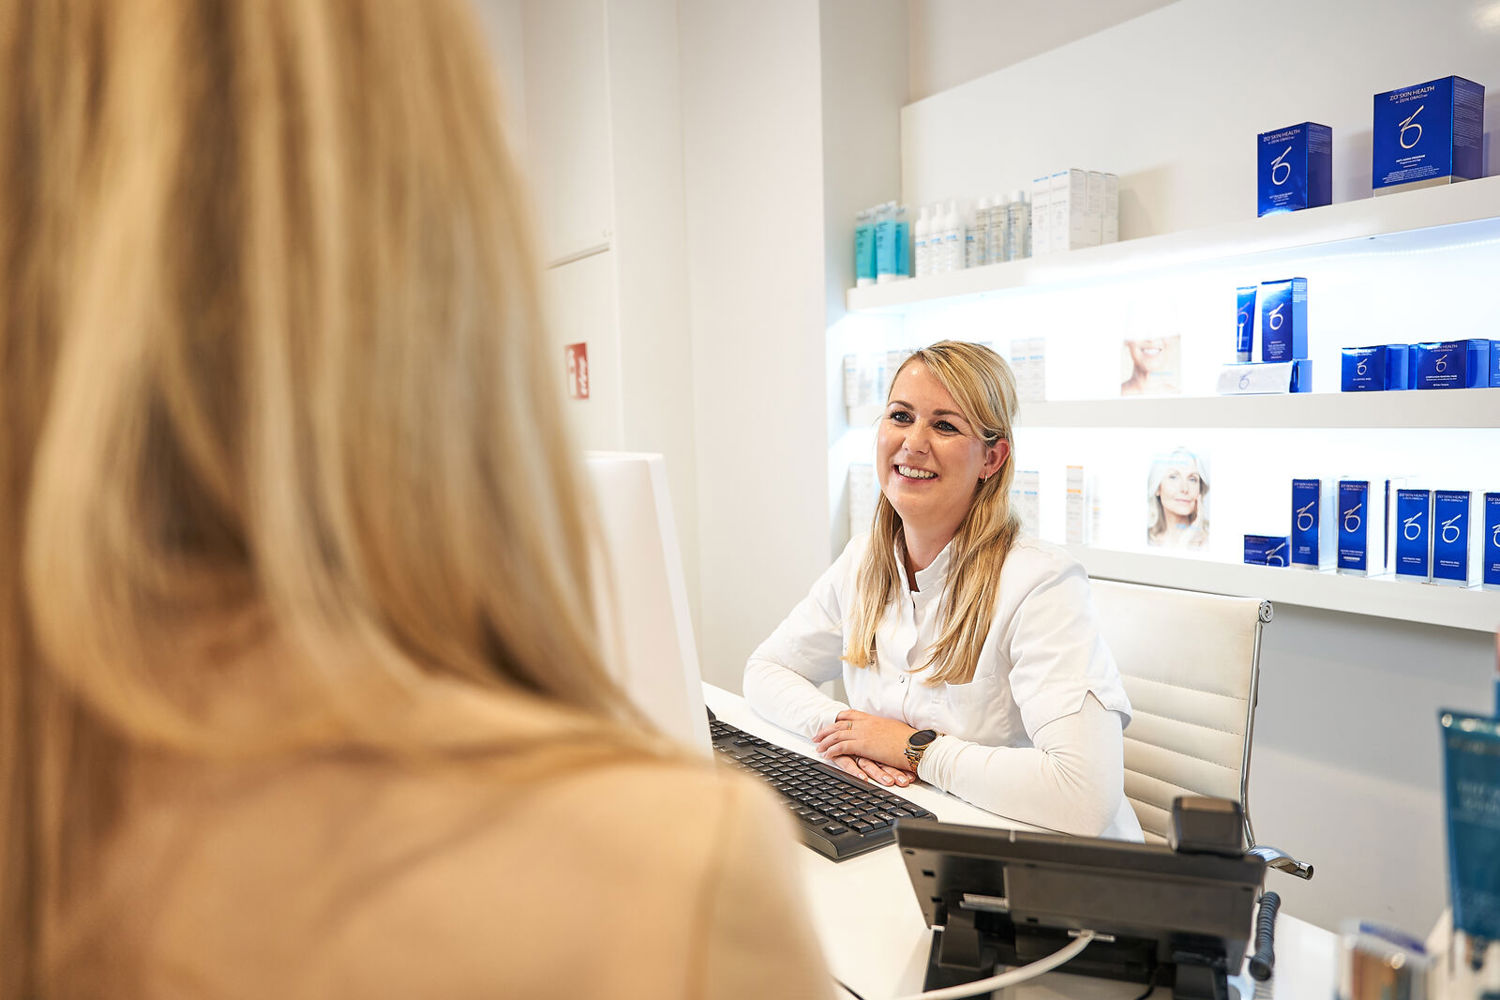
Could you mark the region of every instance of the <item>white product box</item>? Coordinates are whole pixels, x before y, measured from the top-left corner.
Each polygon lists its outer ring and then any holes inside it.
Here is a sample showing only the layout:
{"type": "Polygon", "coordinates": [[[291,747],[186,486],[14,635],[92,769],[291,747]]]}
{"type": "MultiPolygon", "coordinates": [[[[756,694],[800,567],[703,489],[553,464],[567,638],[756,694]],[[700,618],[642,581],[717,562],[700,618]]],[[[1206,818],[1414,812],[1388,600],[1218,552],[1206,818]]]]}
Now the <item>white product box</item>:
{"type": "Polygon", "coordinates": [[[1012,508],[1020,519],[1022,532],[1034,537],[1039,535],[1040,515],[1039,488],[1041,474],[1036,470],[1017,470],[1012,484],[1011,495],[1012,508]]]}
{"type": "Polygon", "coordinates": [[[1119,177],[1112,173],[1105,173],[1105,178],[1103,214],[1101,229],[1101,242],[1105,244],[1117,242],[1119,237],[1119,177]]]}
{"type": "Polygon", "coordinates": [[[873,463],[854,463],[849,466],[847,479],[848,487],[848,507],[849,529],[851,537],[870,530],[879,493],[873,463]]]}

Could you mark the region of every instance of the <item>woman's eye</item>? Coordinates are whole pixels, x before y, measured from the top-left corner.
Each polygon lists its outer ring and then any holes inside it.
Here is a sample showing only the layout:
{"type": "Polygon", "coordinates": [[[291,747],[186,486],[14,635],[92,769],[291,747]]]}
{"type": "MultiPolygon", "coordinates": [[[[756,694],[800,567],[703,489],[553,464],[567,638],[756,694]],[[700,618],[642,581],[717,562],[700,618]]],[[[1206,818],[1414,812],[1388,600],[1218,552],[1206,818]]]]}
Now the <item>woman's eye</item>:
{"type": "Polygon", "coordinates": [[[954,425],[949,422],[944,420],[945,421],[939,421],[935,426],[941,431],[948,433],[957,433],[958,429],[954,425]]]}
{"type": "Polygon", "coordinates": [[[888,416],[892,421],[901,424],[906,424],[912,421],[911,415],[905,411],[894,411],[888,416]]]}

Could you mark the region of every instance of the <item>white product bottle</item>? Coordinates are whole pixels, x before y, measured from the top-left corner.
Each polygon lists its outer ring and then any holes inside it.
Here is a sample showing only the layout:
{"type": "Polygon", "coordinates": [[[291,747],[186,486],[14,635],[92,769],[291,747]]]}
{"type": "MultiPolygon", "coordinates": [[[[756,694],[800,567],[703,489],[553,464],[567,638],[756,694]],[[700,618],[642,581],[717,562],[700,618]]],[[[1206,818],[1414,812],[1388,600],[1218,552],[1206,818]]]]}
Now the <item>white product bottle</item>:
{"type": "Polygon", "coordinates": [[[1026,193],[1024,189],[1016,189],[1011,194],[1010,201],[1007,206],[1007,237],[1006,260],[1016,260],[1027,258],[1032,255],[1031,234],[1031,215],[1026,193]]]}
{"type": "Polygon", "coordinates": [[[928,206],[923,206],[920,210],[918,218],[914,228],[914,254],[915,276],[922,277],[930,273],[930,252],[928,242],[931,229],[931,218],[928,206]]]}
{"type": "Polygon", "coordinates": [[[987,214],[988,220],[985,257],[987,263],[998,263],[1007,260],[1005,249],[1008,217],[1006,204],[1003,196],[997,195],[992,200],[987,214]]]}
{"type": "Polygon", "coordinates": [[[950,200],[943,224],[943,241],[942,270],[948,273],[962,268],[962,251],[966,235],[961,217],[959,213],[956,200],[950,200]]]}
{"type": "Polygon", "coordinates": [[[967,226],[965,268],[984,266],[988,262],[988,245],[990,202],[988,196],[983,196],[970,214],[967,226]]]}

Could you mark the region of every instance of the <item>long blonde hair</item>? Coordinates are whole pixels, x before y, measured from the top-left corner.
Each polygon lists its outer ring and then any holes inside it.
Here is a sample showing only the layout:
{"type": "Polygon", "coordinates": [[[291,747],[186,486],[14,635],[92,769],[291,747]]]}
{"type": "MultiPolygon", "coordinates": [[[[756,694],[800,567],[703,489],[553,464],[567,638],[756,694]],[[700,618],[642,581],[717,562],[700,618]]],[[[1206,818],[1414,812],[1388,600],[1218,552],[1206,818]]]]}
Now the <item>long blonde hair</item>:
{"type": "MultiPolygon", "coordinates": [[[[977,484],[969,509],[951,542],[947,589],[940,607],[942,625],[924,666],[933,666],[927,684],[970,682],[993,617],[1002,566],[1019,530],[1019,521],[1010,509],[1010,488],[1014,478],[1013,426],[1017,405],[1014,377],[1006,361],[986,346],[967,342],[943,341],[911,354],[895,375],[913,363],[923,364],[955,400],[961,413],[986,446],[1007,441],[1012,449],[998,473],[977,484]]],[[[869,541],[858,571],[856,596],[844,659],[857,668],[874,663],[876,628],[899,595],[905,544],[900,517],[883,494],[877,500],[869,541]]]]}
{"type": "Polygon", "coordinates": [[[404,706],[435,679],[497,689],[587,717],[613,713],[618,695],[601,666],[589,587],[588,523],[557,396],[557,367],[543,334],[521,190],[501,135],[489,57],[461,0],[85,0],[0,3],[0,333],[0,1000],[46,994],[47,934],[119,815],[118,793],[128,761],[144,750],[194,755],[354,745],[398,750],[404,706]]]}

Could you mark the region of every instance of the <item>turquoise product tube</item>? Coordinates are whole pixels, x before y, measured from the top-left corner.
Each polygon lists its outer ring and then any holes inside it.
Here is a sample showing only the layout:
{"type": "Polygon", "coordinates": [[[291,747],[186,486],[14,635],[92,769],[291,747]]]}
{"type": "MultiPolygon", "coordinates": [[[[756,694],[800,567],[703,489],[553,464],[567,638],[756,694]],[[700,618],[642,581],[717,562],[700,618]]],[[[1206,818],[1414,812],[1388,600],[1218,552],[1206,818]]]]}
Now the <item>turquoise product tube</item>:
{"type": "Polygon", "coordinates": [[[871,284],[876,280],[875,235],[872,214],[867,210],[859,213],[856,218],[855,243],[855,267],[857,284],[871,284]]]}
{"type": "Polygon", "coordinates": [[[1443,745],[1450,887],[1454,927],[1478,942],[1500,941],[1500,720],[1444,710],[1438,714],[1443,745]]]}
{"type": "Polygon", "coordinates": [[[896,224],[893,212],[887,207],[883,206],[877,216],[875,227],[876,267],[877,282],[888,280],[896,274],[897,257],[896,244],[896,224]]]}
{"type": "Polygon", "coordinates": [[[1252,362],[1254,320],[1258,285],[1237,287],[1237,304],[1236,361],[1240,363],[1252,362]]]}
{"type": "Polygon", "coordinates": [[[912,276],[910,257],[910,232],[906,207],[901,206],[896,209],[894,227],[896,260],[894,273],[901,276],[912,276]]]}

